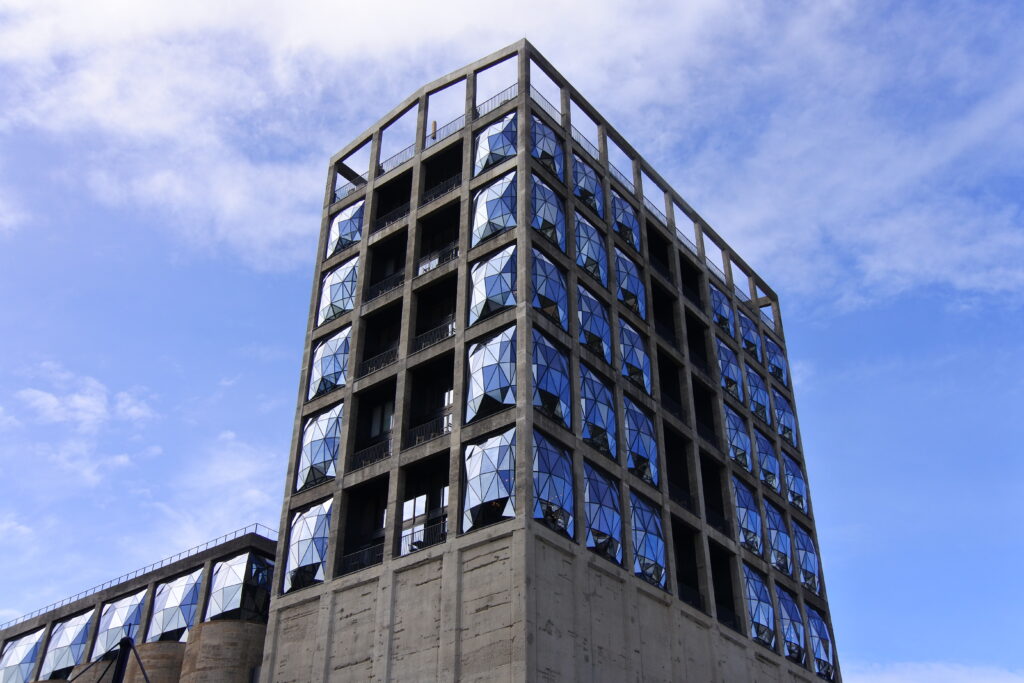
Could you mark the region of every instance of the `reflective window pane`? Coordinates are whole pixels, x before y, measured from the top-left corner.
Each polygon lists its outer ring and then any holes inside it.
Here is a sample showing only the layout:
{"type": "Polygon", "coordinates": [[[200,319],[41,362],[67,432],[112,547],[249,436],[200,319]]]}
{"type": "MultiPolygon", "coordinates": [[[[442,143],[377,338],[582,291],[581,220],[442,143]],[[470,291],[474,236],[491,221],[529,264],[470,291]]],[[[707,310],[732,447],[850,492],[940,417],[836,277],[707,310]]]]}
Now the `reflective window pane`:
{"type": "Polygon", "coordinates": [[[571,428],[571,398],[569,361],[566,356],[548,338],[537,331],[533,329],[533,349],[532,370],[534,391],[533,405],[549,417],[560,422],[567,428],[571,428]]]}
{"type": "Polygon", "coordinates": [[[560,180],[564,182],[564,150],[561,138],[547,125],[534,115],[531,124],[531,155],[552,172],[560,180]]]}
{"type": "Polygon", "coordinates": [[[615,231],[621,236],[636,250],[640,252],[641,240],[640,226],[635,210],[631,204],[619,195],[616,191],[612,189],[611,194],[612,220],[615,231]]]}
{"type": "Polygon", "coordinates": [[[765,508],[766,524],[769,552],[769,562],[778,570],[788,575],[792,573],[791,555],[792,555],[790,535],[782,511],[770,502],[765,501],[765,508]]]}
{"type": "Polygon", "coordinates": [[[202,576],[202,566],[187,575],[157,585],[154,593],[152,610],[146,642],[167,641],[186,642],[189,631],[194,625],[198,605],[200,585],[202,576]]]}
{"type": "Polygon", "coordinates": [[[765,576],[744,563],[743,568],[746,590],[746,601],[750,622],[750,635],[752,639],[774,649],[776,639],[775,634],[774,611],[771,595],[768,590],[767,581],[765,576]]]}
{"type": "Polygon", "coordinates": [[[808,513],[807,488],[806,480],[801,467],[793,458],[786,454],[783,455],[785,471],[785,476],[789,502],[804,513],[808,513]]]}
{"type": "Polygon", "coordinates": [[[719,338],[715,337],[721,377],[721,385],[725,391],[734,397],[739,401],[743,402],[743,387],[739,365],[735,352],[719,338]]]}
{"type": "Polygon", "coordinates": [[[792,407],[788,400],[781,395],[778,391],[773,388],[772,392],[775,405],[775,412],[778,434],[792,445],[796,446],[798,442],[796,418],[792,407]]]}
{"type": "Polygon", "coordinates": [[[564,202],[549,186],[534,175],[532,179],[531,196],[531,226],[545,236],[562,251],[566,251],[566,230],[564,202]]]}
{"type": "Polygon", "coordinates": [[[504,432],[474,444],[467,445],[464,453],[465,481],[463,532],[515,517],[515,454],[516,432],[514,427],[504,432]]]}
{"type": "Polygon", "coordinates": [[[533,456],[534,509],[533,517],[549,527],[574,539],[574,493],[572,460],[569,452],[539,432],[534,430],[533,456]]]}
{"type": "Polygon", "coordinates": [[[635,492],[631,492],[631,507],[632,535],[634,554],[634,574],[657,587],[665,588],[667,579],[665,569],[665,547],[661,516],[658,507],[635,492]]]}
{"type": "Polygon", "coordinates": [[[595,170],[578,156],[573,154],[573,193],[577,197],[600,217],[604,218],[604,195],[601,181],[595,170]]]}
{"type": "Polygon", "coordinates": [[[358,242],[361,238],[365,201],[360,199],[337,214],[332,221],[325,256],[327,258],[358,242]]]}
{"type": "Polygon", "coordinates": [[[781,467],[772,440],[755,430],[760,476],[761,481],[777,492],[781,492],[781,467]]]}
{"type": "Polygon", "coordinates": [[[516,265],[516,246],[512,244],[507,247],[473,264],[470,268],[470,299],[468,313],[468,321],[471,325],[496,313],[516,305],[517,270],[516,265]]]}
{"type": "Polygon", "coordinates": [[[97,661],[112,651],[116,650],[121,639],[125,637],[138,638],[143,604],[147,591],[143,589],[135,593],[105,604],[102,609],[91,659],[97,661]]]}
{"type": "Polygon", "coordinates": [[[820,584],[818,555],[811,535],[801,524],[793,522],[793,535],[800,582],[808,589],[816,593],[820,592],[820,584]]]}
{"type": "Polygon", "coordinates": [[[568,330],[569,317],[568,310],[568,298],[565,274],[549,258],[534,248],[532,266],[532,305],[560,324],[562,328],[568,330]]]}
{"type": "Polygon", "coordinates": [[[307,398],[311,400],[345,385],[347,378],[347,373],[350,351],[350,340],[351,326],[346,326],[328,339],[319,343],[314,350],[307,398]]]}
{"type": "Polygon", "coordinates": [[[358,279],[358,258],[354,258],[340,265],[325,276],[322,283],[318,317],[318,325],[328,322],[349,311],[353,310],[358,279]]]}
{"type": "Polygon", "coordinates": [[[756,325],[749,317],[740,312],[738,316],[740,324],[740,330],[741,340],[744,350],[753,355],[760,362],[762,362],[762,351],[761,338],[756,325]]]}
{"type": "Polygon", "coordinates": [[[470,246],[474,247],[486,239],[516,226],[516,175],[514,170],[486,187],[476,192],[473,202],[473,214],[470,241],[470,246]]]}
{"type": "Polygon", "coordinates": [[[246,552],[232,558],[214,563],[211,578],[209,599],[207,603],[205,620],[232,619],[255,621],[266,621],[268,617],[271,588],[273,581],[274,561],[256,553],[246,552]]]}
{"type": "Polygon", "coordinates": [[[332,500],[328,499],[307,509],[292,514],[289,530],[289,542],[283,587],[284,593],[324,581],[328,550],[332,500]]]}
{"type": "Polygon", "coordinates": [[[737,477],[733,475],[732,479],[737,518],[737,524],[740,544],[757,555],[762,555],[762,527],[760,513],[754,492],[737,477]]]}
{"type": "Polygon", "coordinates": [[[45,627],[5,642],[0,656],[0,680],[4,683],[26,683],[32,680],[32,673],[39,655],[45,630],[45,627]]]}
{"type": "Polygon", "coordinates": [[[788,385],[788,362],[784,350],[770,338],[766,337],[765,342],[768,369],[770,374],[783,385],[788,385]]]}
{"type": "Polygon", "coordinates": [[[516,153],[516,135],[517,125],[515,112],[511,112],[488,126],[477,134],[474,158],[474,176],[486,169],[503,161],[514,157],[516,153]]]}
{"type": "Polygon", "coordinates": [[[714,323],[727,332],[730,338],[735,338],[735,326],[732,307],[728,297],[713,285],[709,284],[709,288],[712,310],[712,318],[714,323]]]}
{"type": "Polygon", "coordinates": [[[787,590],[776,584],[775,588],[779,606],[779,611],[784,650],[783,654],[789,659],[803,666],[805,660],[805,631],[801,612],[795,596],[787,590]]]}
{"type": "Polygon", "coordinates": [[[607,254],[604,235],[588,221],[577,213],[575,219],[576,264],[598,280],[606,288],[608,284],[608,275],[607,254]]]}
{"type": "Polygon", "coordinates": [[[467,352],[468,382],[465,417],[467,423],[516,403],[516,326],[512,325],[483,340],[470,344],[467,352]]]}
{"type": "Polygon", "coordinates": [[[651,365],[646,342],[631,324],[620,318],[619,323],[620,354],[622,361],[622,375],[628,378],[639,385],[649,394],[651,393],[651,365]]]}
{"type": "Polygon", "coordinates": [[[727,439],[729,446],[729,456],[746,469],[753,471],[750,458],[751,446],[750,438],[746,421],[728,405],[723,405],[723,410],[725,417],[727,439]]]}
{"type": "Polygon", "coordinates": [[[603,357],[607,363],[611,364],[612,360],[611,340],[612,336],[607,308],[588,290],[582,286],[578,286],[578,302],[579,342],[596,354],[603,357]]]}
{"type": "Polygon", "coordinates": [[[617,284],[617,298],[642,318],[646,319],[646,300],[645,287],[637,265],[616,247],[615,252],[615,264],[617,284]]]}
{"type": "Polygon", "coordinates": [[[301,450],[296,472],[296,490],[302,490],[319,484],[336,476],[336,465],[339,454],[344,404],[340,403],[327,411],[307,420],[304,427],[301,450]]]}
{"type": "Polygon", "coordinates": [[[617,436],[616,419],[613,394],[609,387],[601,380],[597,374],[585,365],[580,364],[580,395],[582,422],[582,439],[592,447],[614,460],[617,453],[617,436]]]}
{"type": "Polygon", "coordinates": [[[814,660],[814,671],[818,676],[827,680],[834,680],[834,655],[831,634],[822,614],[812,607],[808,605],[806,609],[809,629],[811,648],[814,660]]]}
{"type": "Polygon", "coordinates": [[[622,561],[621,541],[622,537],[622,521],[618,483],[585,461],[584,466],[584,509],[586,520],[586,547],[619,565],[622,561]]]}
{"type": "Polygon", "coordinates": [[[90,625],[96,608],[92,608],[85,612],[56,623],[52,628],[46,654],[40,671],[39,680],[60,679],[68,678],[73,668],[84,661],[90,634],[90,625]]]}
{"type": "Polygon", "coordinates": [[[771,424],[771,419],[769,415],[769,401],[767,388],[764,380],[761,375],[752,368],[749,364],[745,364],[747,383],[750,395],[749,408],[754,415],[769,425],[771,424]]]}
{"type": "Polygon", "coordinates": [[[629,470],[641,478],[657,487],[659,479],[659,474],[657,444],[653,422],[649,415],[625,395],[623,399],[624,407],[625,433],[627,448],[627,466],[629,470]]]}

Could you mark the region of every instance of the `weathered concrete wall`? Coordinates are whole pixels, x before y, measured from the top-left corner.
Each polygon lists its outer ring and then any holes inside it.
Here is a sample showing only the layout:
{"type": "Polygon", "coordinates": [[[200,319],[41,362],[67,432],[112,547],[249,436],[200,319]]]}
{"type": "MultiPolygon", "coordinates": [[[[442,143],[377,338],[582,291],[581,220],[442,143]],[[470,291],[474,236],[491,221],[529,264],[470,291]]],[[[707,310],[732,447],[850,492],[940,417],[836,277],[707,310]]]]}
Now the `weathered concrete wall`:
{"type": "Polygon", "coordinates": [[[218,620],[197,625],[191,632],[184,653],[180,679],[182,683],[250,683],[252,669],[260,665],[266,626],[258,623],[224,620],[218,620]]]}
{"type": "MultiPolygon", "coordinates": [[[[137,645],[137,650],[150,683],[179,683],[186,647],[184,643],[172,642],[154,642],[137,645]]],[[[129,661],[125,678],[126,683],[145,683],[145,679],[136,659],[132,657],[129,661]]]]}

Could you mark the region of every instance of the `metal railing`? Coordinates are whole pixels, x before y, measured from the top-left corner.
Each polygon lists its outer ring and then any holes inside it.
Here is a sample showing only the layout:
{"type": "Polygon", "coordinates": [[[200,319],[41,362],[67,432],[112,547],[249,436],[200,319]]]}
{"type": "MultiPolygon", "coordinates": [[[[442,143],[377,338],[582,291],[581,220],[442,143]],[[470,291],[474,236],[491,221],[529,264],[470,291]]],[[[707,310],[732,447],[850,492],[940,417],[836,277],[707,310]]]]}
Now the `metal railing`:
{"type": "Polygon", "coordinates": [[[583,135],[575,126],[572,126],[570,131],[572,139],[581,147],[596,161],[600,161],[599,149],[583,135]]]}
{"type": "Polygon", "coordinates": [[[343,556],[340,561],[339,575],[351,573],[367,567],[382,563],[384,544],[380,543],[343,556]]]}
{"type": "Polygon", "coordinates": [[[417,277],[457,258],[459,252],[457,243],[452,243],[423,257],[417,262],[416,273],[417,277]]]}
{"type": "Polygon", "coordinates": [[[723,284],[727,282],[727,280],[724,272],[712,259],[705,257],[705,261],[707,266],[712,274],[716,276],[723,284]]]}
{"type": "Polygon", "coordinates": [[[211,548],[252,533],[260,535],[276,542],[278,535],[277,531],[265,525],[258,523],[254,523],[146,566],[132,571],[54,603],[8,621],[0,625],[0,631],[32,618],[90,596],[99,592],[123,583],[181,560],[198,554],[211,548]]]}
{"type": "Polygon", "coordinates": [[[435,201],[452,192],[460,186],[462,182],[462,175],[459,173],[443,181],[424,191],[420,206],[423,206],[435,201]]]}
{"type": "Polygon", "coordinates": [[[383,295],[400,287],[404,284],[405,276],[404,271],[400,271],[389,276],[380,281],[369,286],[364,304],[369,302],[383,295]]]}
{"type": "Polygon", "coordinates": [[[357,369],[356,377],[361,378],[378,371],[396,362],[398,358],[398,348],[395,346],[379,354],[365,360],[360,363],[357,369]]]}
{"type": "Polygon", "coordinates": [[[384,438],[370,446],[354,452],[350,458],[348,470],[349,472],[357,470],[390,457],[392,454],[392,444],[391,433],[389,430],[384,438]]]}
{"type": "Polygon", "coordinates": [[[698,255],[698,249],[694,241],[681,232],[677,226],[676,231],[677,239],[682,243],[685,248],[695,255],[698,255]]]}
{"type": "Polygon", "coordinates": [[[515,83],[478,105],[474,109],[476,119],[481,117],[496,109],[503,104],[515,98],[518,93],[518,83],[515,83]]]}
{"type": "Polygon", "coordinates": [[[748,293],[742,290],[738,285],[734,284],[733,287],[734,294],[742,301],[750,303],[751,299],[748,293]]]}
{"type": "Polygon", "coordinates": [[[362,173],[361,177],[362,181],[358,184],[352,181],[349,181],[335,189],[333,197],[333,202],[339,202],[350,194],[366,184],[366,175],[362,173]]]}
{"type": "Polygon", "coordinates": [[[401,220],[410,214],[410,203],[407,202],[377,218],[374,223],[373,232],[381,230],[401,220]]]}
{"type": "Polygon", "coordinates": [[[530,95],[533,100],[538,103],[541,108],[553,119],[560,124],[561,122],[561,115],[557,108],[552,105],[550,101],[533,86],[531,84],[530,91],[530,95]]]}
{"type": "Polygon", "coordinates": [[[451,432],[453,427],[452,414],[450,408],[442,413],[430,419],[426,422],[409,429],[405,432],[404,439],[405,448],[410,448],[442,436],[451,432]]]}
{"type": "Polygon", "coordinates": [[[609,162],[609,169],[612,176],[619,182],[628,189],[629,193],[635,193],[635,186],[632,180],[627,179],[624,174],[620,172],[615,165],[609,162]]]}
{"type": "Polygon", "coordinates": [[[774,320],[761,309],[759,313],[762,320],[770,329],[775,330],[775,324],[774,320]]]}
{"type": "Polygon", "coordinates": [[[414,353],[439,343],[455,334],[455,317],[453,313],[445,319],[442,323],[428,331],[415,337],[412,344],[412,351],[414,353]]]}
{"type": "Polygon", "coordinates": [[[411,529],[404,532],[401,537],[400,548],[400,555],[405,555],[435,545],[443,543],[447,540],[448,524],[446,519],[415,529],[411,529]]]}
{"type": "Polygon", "coordinates": [[[393,155],[379,164],[378,169],[378,174],[383,175],[412,159],[415,151],[415,143],[393,155]]]}
{"type": "Polygon", "coordinates": [[[465,126],[465,114],[460,116],[441,127],[427,134],[424,143],[424,148],[428,148],[444,140],[460,130],[465,126]]]}
{"type": "Polygon", "coordinates": [[[663,226],[668,226],[668,221],[667,217],[662,210],[657,207],[646,197],[644,197],[643,202],[645,208],[657,218],[661,222],[663,226]]]}

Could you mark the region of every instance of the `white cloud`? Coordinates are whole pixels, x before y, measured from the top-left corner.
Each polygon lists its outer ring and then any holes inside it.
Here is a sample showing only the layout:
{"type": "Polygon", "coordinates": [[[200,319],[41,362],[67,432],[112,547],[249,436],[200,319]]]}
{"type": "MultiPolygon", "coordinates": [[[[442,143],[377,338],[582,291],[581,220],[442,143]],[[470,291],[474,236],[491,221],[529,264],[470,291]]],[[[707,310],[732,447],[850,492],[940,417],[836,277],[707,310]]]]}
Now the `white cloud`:
{"type": "Polygon", "coordinates": [[[88,433],[94,432],[109,419],[107,389],[103,384],[90,377],[84,377],[77,380],[78,390],[61,395],[34,388],[21,389],[14,395],[35,412],[37,419],[46,423],[56,423],[69,422],[74,424],[79,431],[88,433]]]}
{"type": "Polygon", "coordinates": [[[120,391],[115,396],[115,415],[122,419],[132,421],[139,421],[148,419],[155,416],[153,409],[142,399],[125,391],[120,391]]]}
{"type": "Polygon", "coordinates": [[[867,665],[851,664],[843,667],[843,678],[848,683],[1024,683],[1024,669],[1012,670],[996,666],[976,665],[966,665],[938,662],[924,662],[922,663],[902,663],[867,665]]]}
{"type": "Polygon", "coordinates": [[[2,431],[18,427],[22,424],[17,418],[7,413],[5,407],[0,404],[0,431],[2,431]]]}

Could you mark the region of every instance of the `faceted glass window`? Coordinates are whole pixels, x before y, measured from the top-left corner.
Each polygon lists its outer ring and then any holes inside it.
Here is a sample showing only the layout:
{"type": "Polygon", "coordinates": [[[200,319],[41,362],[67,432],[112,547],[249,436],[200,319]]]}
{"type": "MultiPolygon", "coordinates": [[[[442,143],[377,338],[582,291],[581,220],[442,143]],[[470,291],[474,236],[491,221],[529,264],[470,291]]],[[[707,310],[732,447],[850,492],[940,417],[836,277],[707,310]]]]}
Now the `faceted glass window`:
{"type": "Polygon", "coordinates": [[[806,588],[816,593],[820,592],[819,562],[817,552],[812,538],[809,532],[799,524],[794,522],[793,529],[793,535],[795,546],[797,563],[799,567],[799,579],[806,588]]]}
{"type": "Polygon", "coordinates": [[[575,220],[576,262],[580,267],[598,280],[603,286],[608,287],[608,277],[607,253],[603,234],[579,214],[577,212],[575,220]]]}
{"type": "Polygon", "coordinates": [[[486,239],[516,226],[516,175],[514,170],[475,193],[473,208],[473,218],[470,241],[471,247],[475,247],[486,239]]]}
{"type": "Polygon", "coordinates": [[[186,642],[189,631],[194,625],[198,604],[202,566],[191,573],[170,581],[157,585],[154,595],[152,613],[146,642],[167,641],[186,642]]]}
{"type": "Polygon", "coordinates": [[[590,292],[582,286],[578,286],[578,304],[579,342],[596,354],[602,356],[608,364],[612,364],[611,331],[608,312],[605,306],[590,292]]]}
{"type": "Polygon", "coordinates": [[[4,683],[23,683],[32,680],[32,673],[35,667],[45,630],[45,626],[36,631],[8,641],[0,654],[0,680],[4,683]]]}
{"type": "Polygon", "coordinates": [[[329,532],[332,509],[332,500],[328,499],[305,510],[293,513],[290,525],[289,545],[285,568],[283,593],[319,583],[324,582],[329,542],[329,532]]]}
{"type": "Polygon", "coordinates": [[[466,422],[491,414],[506,407],[516,405],[516,326],[512,325],[484,340],[470,344],[467,354],[467,363],[469,370],[469,379],[466,400],[466,422]]]}
{"type": "Polygon", "coordinates": [[[773,388],[772,392],[775,404],[775,412],[778,434],[792,445],[796,446],[798,440],[796,418],[792,407],[788,400],[781,395],[778,391],[773,388]]]}
{"type": "Polygon", "coordinates": [[[746,587],[746,602],[750,619],[750,635],[752,639],[774,650],[775,644],[774,609],[765,576],[744,563],[743,568],[746,587]]]}
{"type": "Polygon", "coordinates": [[[771,503],[765,500],[765,511],[769,552],[769,562],[778,570],[788,575],[792,573],[791,556],[791,539],[782,511],[771,503]]]}
{"type": "Polygon", "coordinates": [[[801,467],[793,458],[785,454],[783,456],[784,461],[786,485],[788,490],[788,499],[791,504],[806,514],[808,512],[807,491],[807,484],[801,467]]]}
{"type": "Polygon", "coordinates": [[[788,385],[788,363],[783,349],[770,338],[766,337],[765,342],[768,369],[770,374],[783,385],[788,385]]]}
{"type": "Polygon", "coordinates": [[[617,298],[642,318],[646,319],[646,303],[645,288],[637,265],[616,247],[615,252],[615,263],[617,282],[617,298]]]}
{"type": "Polygon", "coordinates": [[[532,179],[531,204],[531,226],[542,234],[555,244],[564,252],[566,248],[566,228],[564,202],[550,187],[534,175],[532,179]]]}
{"type": "Polygon", "coordinates": [[[617,456],[617,437],[616,418],[613,393],[587,365],[580,364],[580,396],[582,419],[582,438],[589,445],[614,460],[617,456]]]}
{"type": "Polygon", "coordinates": [[[621,535],[622,531],[622,521],[618,483],[599,470],[584,461],[584,509],[586,520],[586,547],[617,564],[622,563],[621,535]]]}
{"type": "Polygon", "coordinates": [[[552,529],[564,534],[571,539],[574,538],[574,493],[572,460],[569,452],[539,432],[534,431],[533,456],[534,507],[533,517],[552,529]]]}
{"type": "Polygon", "coordinates": [[[640,251],[640,225],[635,210],[631,204],[620,196],[616,191],[612,189],[611,196],[612,217],[614,228],[635,250],[640,251]]]}
{"type": "Polygon", "coordinates": [[[340,403],[327,411],[307,420],[304,427],[302,445],[296,476],[296,491],[317,485],[336,476],[336,465],[339,453],[344,404],[340,403]]]}
{"type": "Polygon", "coordinates": [[[625,424],[625,432],[627,448],[627,466],[629,470],[654,486],[658,486],[659,476],[657,444],[653,422],[647,413],[628,398],[623,396],[625,424]]]}
{"type": "Polygon", "coordinates": [[[463,532],[515,517],[515,451],[516,431],[513,427],[504,432],[477,443],[465,446],[464,460],[466,481],[465,486],[463,532]]]}
{"type": "Polygon", "coordinates": [[[767,388],[761,375],[754,370],[749,364],[745,364],[745,368],[748,388],[750,397],[749,406],[750,411],[756,416],[769,425],[771,424],[771,419],[769,415],[769,401],[767,388]]]}
{"type": "Polygon", "coordinates": [[[62,679],[67,678],[73,668],[83,662],[89,638],[89,629],[95,608],[83,613],[56,623],[52,628],[46,654],[40,671],[39,680],[62,679]]]}
{"type": "Polygon", "coordinates": [[[604,196],[601,181],[595,170],[578,156],[573,154],[573,194],[589,207],[600,217],[604,218],[604,196]]]}
{"type": "Polygon", "coordinates": [[[570,375],[568,359],[549,339],[537,331],[533,329],[533,358],[532,367],[534,391],[533,405],[550,417],[560,422],[567,428],[571,428],[571,402],[570,375]]]}
{"type": "Polygon", "coordinates": [[[354,258],[342,264],[333,270],[324,277],[321,290],[321,296],[318,315],[318,325],[332,320],[349,311],[353,310],[358,279],[358,258],[354,258]]]}
{"type": "Polygon", "coordinates": [[[723,405],[725,417],[727,438],[729,445],[729,456],[746,469],[752,471],[750,456],[751,448],[751,443],[746,421],[728,405],[723,405]]]}
{"type": "Polygon", "coordinates": [[[665,546],[660,513],[656,505],[631,491],[632,538],[634,549],[634,574],[657,587],[665,588],[667,579],[665,568],[665,546]]]}
{"type": "Polygon", "coordinates": [[[269,611],[270,596],[273,579],[274,561],[256,553],[246,552],[232,558],[214,563],[211,578],[209,602],[207,604],[205,620],[230,619],[257,621],[266,621],[269,611]]]}
{"type": "Polygon", "coordinates": [[[785,657],[803,666],[805,659],[805,631],[802,616],[795,596],[787,590],[776,584],[775,590],[778,601],[782,636],[785,657]]]}
{"type": "Polygon", "coordinates": [[[351,326],[346,326],[328,339],[318,344],[315,349],[307,398],[311,400],[345,385],[350,353],[350,340],[351,326]]]}
{"type": "Polygon", "coordinates": [[[738,315],[740,326],[740,331],[741,339],[744,350],[751,354],[760,362],[762,362],[762,353],[761,338],[756,325],[749,317],[740,312],[738,315]]]}
{"type": "Polygon", "coordinates": [[[468,319],[471,325],[498,312],[516,305],[517,270],[516,265],[516,245],[512,245],[473,264],[470,269],[470,297],[468,319]]]}
{"type": "Polygon", "coordinates": [[[713,322],[728,333],[731,338],[735,338],[735,326],[732,307],[728,297],[713,285],[709,284],[709,288],[711,301],[713,322]]]}
{"type": "Polygon", "coordinates": [[[806,609],[809,628],[811,649],[814,657],[814,671],[818,676],[827,680],[834,680],[834,658],[832,641],[828,627],[822,615],[815,609],[808,605],[806,609]]]}
{"type": "Polygon", "coordinates": [[[531,155],[552,172],[559,180],[564,182],[564,152],[562,140],[551,128],[534,115],[532,119],[531,132],[531,155]]]}
{"type": "Polygon", "coordinates": [[[743,388],[740,370],[736,355],[732,349],[716,336],[717,353],[719,362],[721,378],[721,385],[725,391],[740,401],[743,402],[743,388]]]}
{"type": "Polygon", "coordinates": [[[516,113],[512,112],[484,128],[477,136],[476,141],[474,160],[474,176],[486,169],[503,161],[514,157],[516,153],[516,132],[517,126],[516,113]]]}
{"type": "Polygon", "coordinates": [[[753,491],[737,477],[733,475],[732,479],[737,515],[737,522],[740,544],[757,555],[762,555],[762,524],[757,502],[753,491]]]}
{"type": "Polygon", "coordinates": [[[143,589],[133,594],[126,596],[104,605],[101,613],[91,660],[96,661],[118,646],[121,639],[125,637],[137,637],[141,618],[142,607],[147,590],[143,589]]]}
{"type": "Polygon", "coordinates": [[[755,430],[760,476],[761,481],[777,492],[781,492],[781,467],[772,442],[768,437],[755,430]]]}
{"type": "Polygon", "coordinates": [[[567,287],[564,273],[541,252],[534,248],[532,266],[532,282],[533,288],[532,305],[560,324],[562,328],[568,330],[569,323],[567,287]]]}
{"type": "Polygon", "coordinates": [[[327,258],[358,242],[361,238],[365,202],[361,199],[344,209],[335,216],[331,225],[325,256],[327,258]]]}
{"type": "Polygon", "coordinates": [[[619,318],[619,344],[622,361],[622,375],[643,387],[647,393],[651,394],[651,367],[650,358],[646,348],[646,342],[635,329],[623,319],[619,318]]]}

